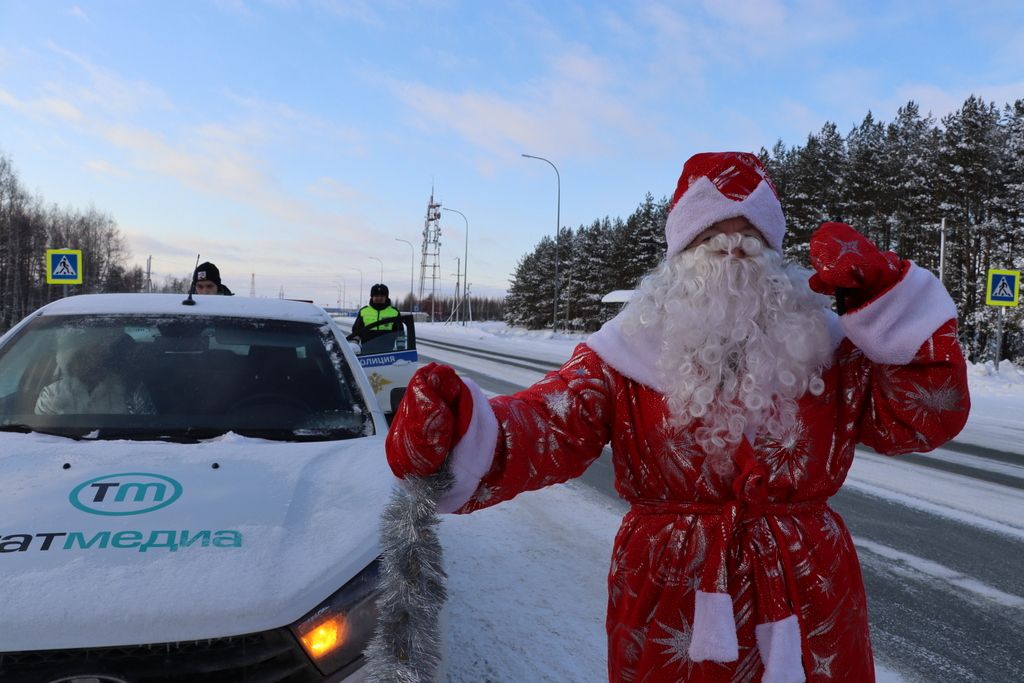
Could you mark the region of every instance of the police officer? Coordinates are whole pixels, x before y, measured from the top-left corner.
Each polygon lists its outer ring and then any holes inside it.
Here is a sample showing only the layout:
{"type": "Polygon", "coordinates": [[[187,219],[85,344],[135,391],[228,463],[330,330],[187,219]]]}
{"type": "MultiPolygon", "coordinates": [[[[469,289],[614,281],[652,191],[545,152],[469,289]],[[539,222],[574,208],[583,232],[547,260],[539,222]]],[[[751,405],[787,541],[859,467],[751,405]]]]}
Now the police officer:
{"type": "Polygon", "coordinates": [[[379,336],[392,332],[395,328],[400,312],[393,306],[389,296],[389,288],[385,285],[379,282],[371,287],[369,304],[359,309],[350,336],[359,338],[362,343],[379,336]],[[395,322],[386,322],[369,329],[366,328],[373,323],[386,318],[395,318],[395,322]]]}

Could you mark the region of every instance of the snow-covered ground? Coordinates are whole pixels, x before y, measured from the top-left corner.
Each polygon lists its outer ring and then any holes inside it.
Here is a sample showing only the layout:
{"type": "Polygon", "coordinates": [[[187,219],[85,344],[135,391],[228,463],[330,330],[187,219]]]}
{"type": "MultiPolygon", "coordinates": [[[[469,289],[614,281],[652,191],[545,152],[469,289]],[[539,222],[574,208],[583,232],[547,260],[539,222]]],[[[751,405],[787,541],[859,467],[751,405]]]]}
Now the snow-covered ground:
{"type": "MultiPolygon", "coordinates": [[[[570,483],[523,495],[500,506],[465,516],[446,516],[441,523],[450,583],[448,631],[450,680],[460,683],[498,681],[600,682],[606,679],[604,616],[606,596],[605,580],[614,534],[626,506],[583,485],[570,483]]],[[[849,476],[847,486],[1018,538],[1024,538],[1024,502],[1009,487],[972,481],[862,452],[849,476]]],[[[969,368],[973,411],[959,441],[1022,455],[1020,464],[983,462],[984,467],[1004,468],[1020,476],[1024,468],[1024,372],[1004,361],[997,375],[990,363],[969,368]]],[[[425,341],[438,340],[558,363],[565,360],[586,335],[527,331],[507,327],[502,322],[467,325],[419,324],[416,331],[425,341]]],[[[493,369],[495,365],[445,352],[422,349],[423,353],[479,370],[493,369]]],[[[505,367],[501,377],[525,385],[539,378],[540,373],[505,367]]],[[[883,662],[877,662],[878,681],[884,683],[904,681],[883,662]]],[[[933,457],[964,460],[973,457],[941,449],[933,457]]],[[[992,595],[1016,609],[1023,607],[1016,596],[992,595]]],[[[872,541],[856,539],[865,548],[872,541]]]]}

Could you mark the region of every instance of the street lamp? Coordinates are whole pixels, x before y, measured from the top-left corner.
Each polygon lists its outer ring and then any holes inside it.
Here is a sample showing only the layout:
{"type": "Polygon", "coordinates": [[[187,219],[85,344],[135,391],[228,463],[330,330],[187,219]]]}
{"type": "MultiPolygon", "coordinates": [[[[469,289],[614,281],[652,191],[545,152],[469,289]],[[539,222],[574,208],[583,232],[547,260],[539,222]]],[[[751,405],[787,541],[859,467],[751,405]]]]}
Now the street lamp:
{"type": "Polygon", "coordinates": [[[360,290],[358,303],[359,307],[363,305],[363,270],[353,267],[349,266],[345,268],[356,270],[360,275],[360,290]]]}
{"type": "Polygon", "coordinates": [[[384,283],[383,270],[383,262],[381,258],[371,256],[370,258],[376,260],[380,263],[380,273],[381,273],[379,282],[382,284],[384,283]]]}
{"type": "MultiPolygon", "coordinates": [[[[466,294],[466,285],[468,282],[467,267],[468,269],[468,245],[469,227],[468,218],[460,211],[442,206],[442,210],[449,211],[459,214],[465,222],[466,228],[464,255],[462,263],[463,287],[463,303],[468,305],[468,300],[466,294]]],[[[463,318],[463,323],[465,326],[465,318],[463,318]]]]}
{"type": "Polygon", "coordinates": [[[553,284],[554,292],[553,315],[553,332],[557,332],[557,314],[558,292],[558,254],[560,223],[560,175],[557,168],[554,163],[545,158],[526,154],[521,154],[522,157],[544,161],[550,165],[556,172],[557,190],[556,227],[555,238],[555,257],[554,280],[553,284]]]}
{"type": "Polygon", "coordinates": [[[414,265],[415,249],[413,244],[406,240],[399,238],[395,238],[396,241],[404,242],[409,246],[411,251],[410,258],[410,308],[413,308],[415,299],[413,290],[414,272],[414,265]]]}

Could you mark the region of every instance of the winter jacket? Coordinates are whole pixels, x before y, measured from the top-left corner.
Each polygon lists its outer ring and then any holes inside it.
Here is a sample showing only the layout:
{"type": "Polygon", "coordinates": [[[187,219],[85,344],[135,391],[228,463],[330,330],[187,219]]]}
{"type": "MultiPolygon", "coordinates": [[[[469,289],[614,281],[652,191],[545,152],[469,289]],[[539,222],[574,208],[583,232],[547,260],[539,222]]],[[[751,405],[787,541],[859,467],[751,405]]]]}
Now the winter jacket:
{"type": "Polygon", "coordinates": [[[577,347],[569,361],[535,385],[514,395],[487,399],[476,387],[469,430],[450,455],[457,482],[441,507],[466,514],[515,497],[517,493],[576,478],[611,444],[616,491],[630,505],[615,540],[608,580],[607,622],[609,680],[614,683],[845,682],[869,683],[875,679],[865,594],[857,555],[849,531],[827,500],[841,488],[859,442],[887,455],[932,450],[957,434],[967,419],[969,404],[965,362],[956,338],[955,309],[941,285],[926,271],[914,267],[901,283],[865,306],[836,321],[831,364],[823,370],[824,393],[798,400],[798,425],[780,439],[761,435],[735,453],[736,472],[724,477],[705,465],[705,455],[694,439],[695,424],[681,429],[672,425],[663,395],[639,380],[652,365],[644,346],[624,338],[612,324],[577,347]]]}
{"type": "Polygon", "coordinates": [[[373,304],[366,305],[359,309],[352,330],[352,334],[358,336],[364,343],[370,339],[392,332],[397,321],[390,323],[384,323],[370,329],[366,329],[368,325],[386,318],[396,318],[400,317],[400,312],[392,306],[390,299],[386,299],[385,303],[379,308],[373,304]]]}
{"type": "Polygon", "coordinates": [[[45,415],[120,414],[152,414],[156,412],[148,391],[140,384],[129,390],[118,375],[108,375],[91,389],[79,378],[71,376],[62,377],[43,388],[36,402],[35,413],[45,415]]]}

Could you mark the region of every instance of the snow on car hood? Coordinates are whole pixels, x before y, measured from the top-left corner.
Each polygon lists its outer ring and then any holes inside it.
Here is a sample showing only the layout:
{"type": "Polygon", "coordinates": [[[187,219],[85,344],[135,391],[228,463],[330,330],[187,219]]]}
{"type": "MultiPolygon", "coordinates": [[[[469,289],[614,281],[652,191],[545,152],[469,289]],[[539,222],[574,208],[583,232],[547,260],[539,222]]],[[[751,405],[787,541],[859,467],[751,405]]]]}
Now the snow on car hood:
{"type": "Polygon", "coordinates": [[[328,442],[288,443],[250,439],[231,434],[216,440],[195,444],[113,441],[78,441],[36,434],[0,433],[0,624],[0,651],[87,647],[200,639],[260,631],[288,624],[302,617],[355,575],[378,554],[378,520],[394,481],[385,461],[382,436],[328,442]]]}

